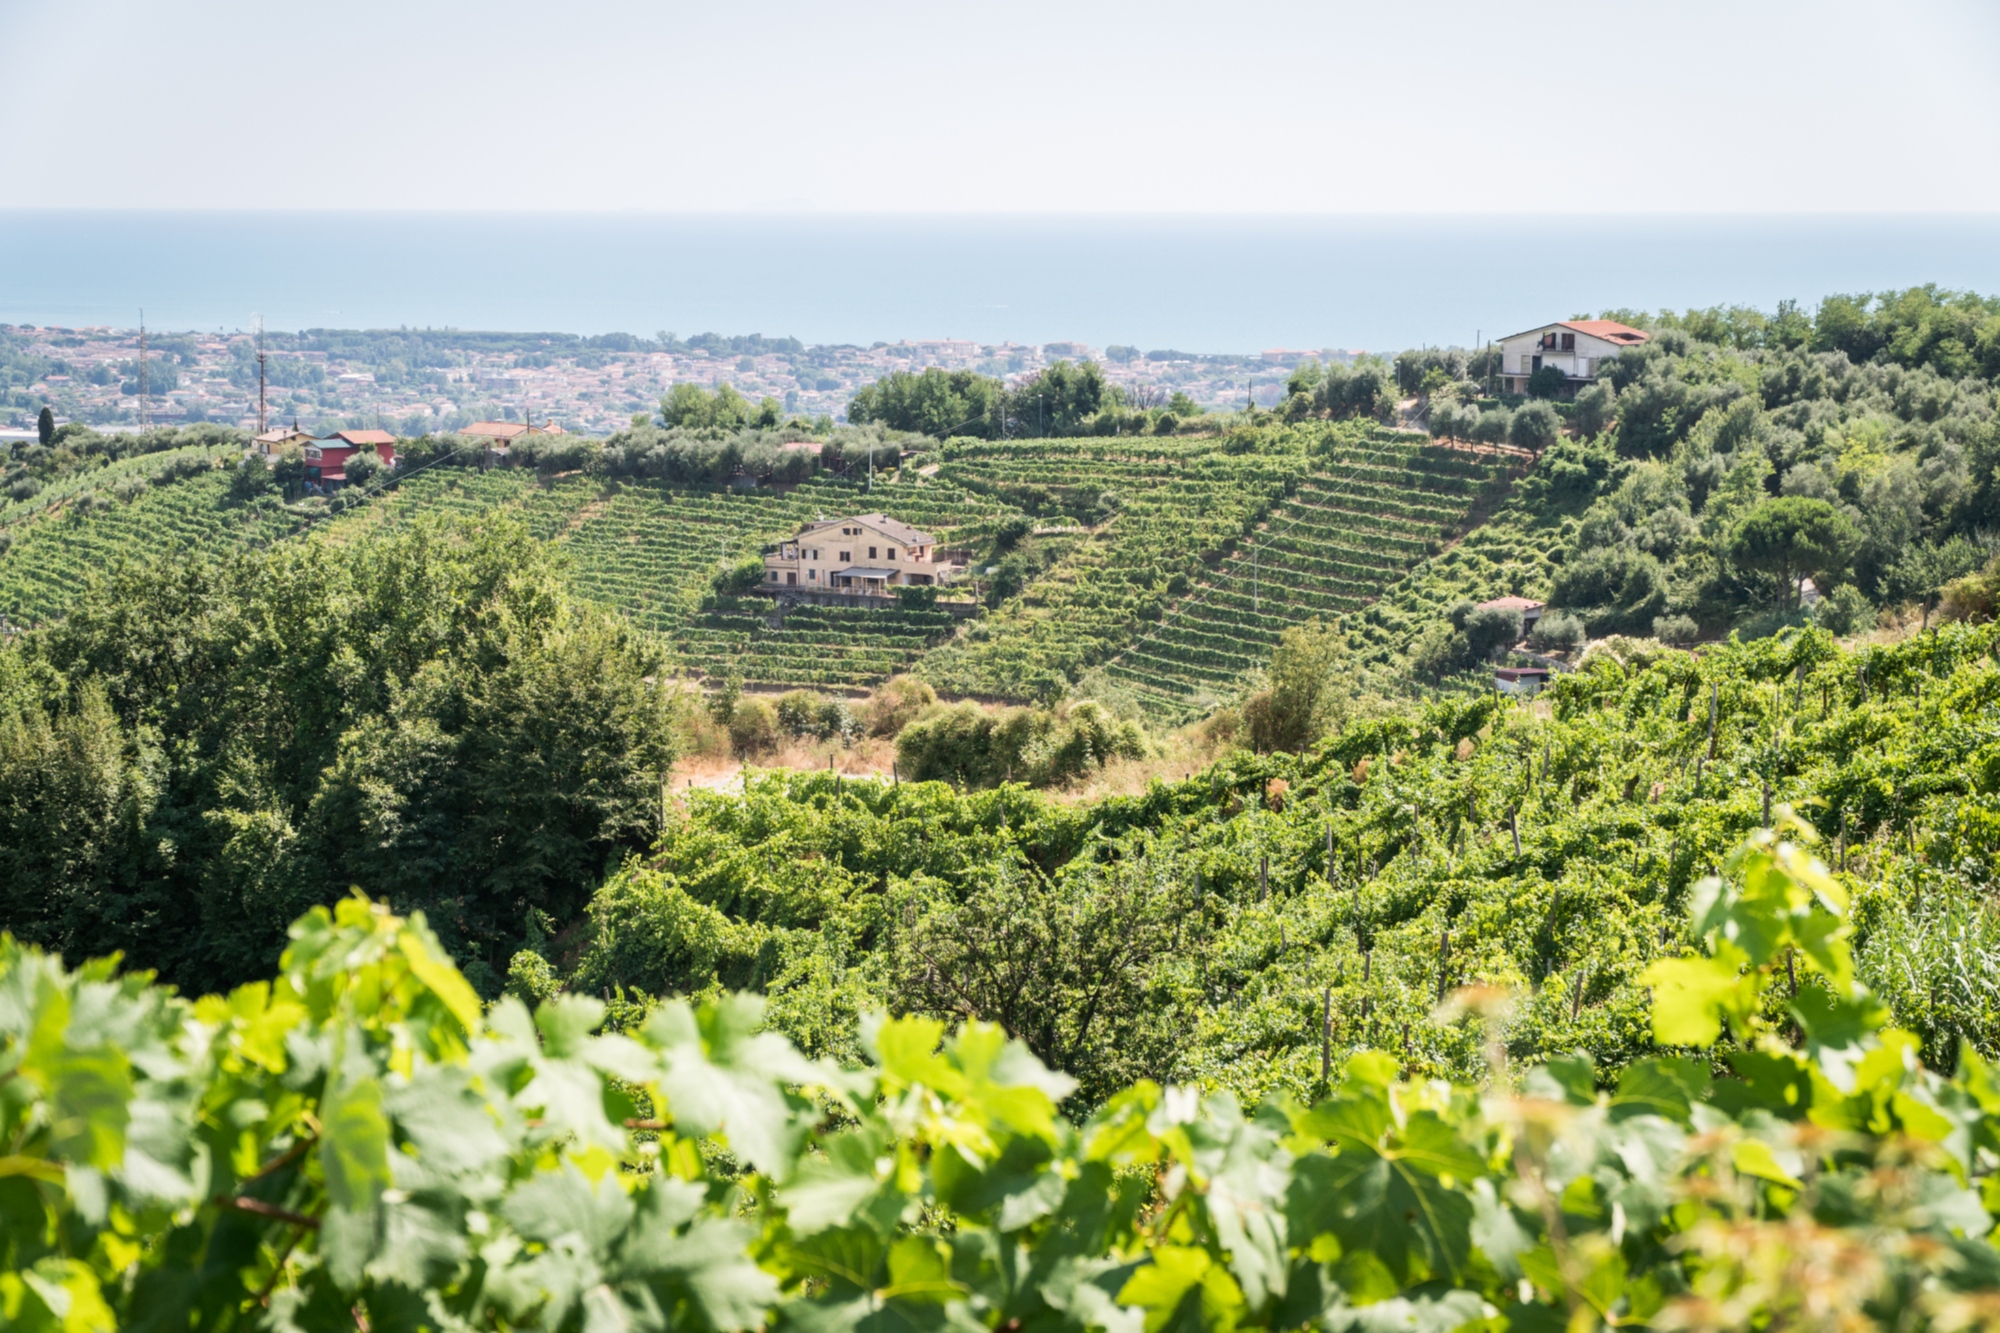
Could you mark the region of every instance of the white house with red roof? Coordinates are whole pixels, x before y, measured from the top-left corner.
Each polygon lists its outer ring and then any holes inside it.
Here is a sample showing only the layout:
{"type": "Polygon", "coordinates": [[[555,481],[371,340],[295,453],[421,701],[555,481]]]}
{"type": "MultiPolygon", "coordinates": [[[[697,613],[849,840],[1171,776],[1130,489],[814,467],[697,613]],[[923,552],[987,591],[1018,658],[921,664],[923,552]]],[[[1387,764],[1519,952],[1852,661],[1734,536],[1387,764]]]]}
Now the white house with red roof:
{"type": "Polygon", "coordinates": [[[1502,392],[1526,392],[1528,379],[1538,370],[1552,366],[1565,372],[1571,392],[1595,379],[1602,365],[1629,349],[1646,343],[1651,335],[1612,320],[1571,320],[1547,324],[1501,338],[1502,362],[1499,370],[1502,392]]]}

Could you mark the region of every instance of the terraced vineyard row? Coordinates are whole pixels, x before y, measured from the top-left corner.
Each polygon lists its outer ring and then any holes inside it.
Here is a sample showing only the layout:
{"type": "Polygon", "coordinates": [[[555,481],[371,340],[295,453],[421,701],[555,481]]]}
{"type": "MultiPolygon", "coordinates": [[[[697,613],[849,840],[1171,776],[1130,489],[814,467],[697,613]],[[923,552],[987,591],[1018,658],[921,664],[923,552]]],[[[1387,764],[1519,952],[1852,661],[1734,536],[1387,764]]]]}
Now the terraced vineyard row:
{"type": "Polygon", "coordinates": [[[575,478],[544,484],[522,471],[486,473],[451,472],[410,479],[395,497],[352,515],[354,531],[425,512],[496,513],[524,522],[534,536],[556,543],[578,592],[617,608],[643,628],[663,634],[681,669],[713,679],[737,672],[751,685],[859,689],[908,669],[930,644],[949,634],[955,622],[947,613],[798,608],[778,618],[770,601],[761,597],[724,598],[703,609],[711,572],[719,561],[751,553],[813,518],[876,509],[954,540],[974,540],[1010,509],[940,480],[880,486],[871,498],[849,483],[818,479],[787,494],[679,489],[654,481],[575,478]]]}
{"type": "Polygon", "coordinates": [[[1105,667],[1105,674],[1161,717],[1179,717],[1202,710],[1240,688],[1248,675],[1264,665],[1285,627],[1315,618],[1333,622],[1363,607],[1464,527],[1474,502],[1503,480],[1501,464],[1401,435],[1382,432],[1337,446],[1237,548],[1227,554],[1212,577],[1177,604],[1157,628],[1147,630],[1105,667]]]}
{"type": "Polygon", "coordinates": [[[1212,440],[1202,453],[1184,447],[1170,460],[1078,456],[1065,441],[965,450],[942,465],[939,476],[1006,502],[1052,502],[1069,508],[1108,503],[1108,518],[1022,594],[923,660],[917,673],[948,692],[1027,700],[1057,695],[1165,614],[1169,601],[1208,574],[1209,566],[1295,484],[1306,463],[1297,450],[1232,454],[1212,440]]]}
{"type": "Polygon", "coordinates": [[[274,496],[243,503],[231,499],[229,473],[218,470],[178,479],[168,485],[146,488],[127,500],[103,499],[85,506],[77,496],[59,510],[38,512],[5,528],[10,541],[0,565],[0,610],[18,624],[34,624],[58,617],[91,575],[128,560],[149,559],[177,548],[209,554],[274,540],[300,528],[301,518],[286,511],[274,496]]]}

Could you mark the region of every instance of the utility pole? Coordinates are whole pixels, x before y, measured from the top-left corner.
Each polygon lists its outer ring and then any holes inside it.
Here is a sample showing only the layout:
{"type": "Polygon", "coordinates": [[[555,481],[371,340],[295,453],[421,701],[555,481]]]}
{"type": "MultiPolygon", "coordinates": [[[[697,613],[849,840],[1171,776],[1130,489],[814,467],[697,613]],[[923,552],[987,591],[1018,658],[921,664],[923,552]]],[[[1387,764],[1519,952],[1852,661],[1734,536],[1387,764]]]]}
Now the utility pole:
{"type": "Polygon", "coordinates": [[[140,390],[139,422],[142,432],[150,427],[150,405],[146,334],[143,307],[140,312],[138,377],[140,390]]]}
{"type": "Polygon", "coordinates": [[[266,355],[263,320],[260,313],[257,317],[256,336],[256,358],[258,374],[258,431],[260,435],[268,432],[266,355]]]}

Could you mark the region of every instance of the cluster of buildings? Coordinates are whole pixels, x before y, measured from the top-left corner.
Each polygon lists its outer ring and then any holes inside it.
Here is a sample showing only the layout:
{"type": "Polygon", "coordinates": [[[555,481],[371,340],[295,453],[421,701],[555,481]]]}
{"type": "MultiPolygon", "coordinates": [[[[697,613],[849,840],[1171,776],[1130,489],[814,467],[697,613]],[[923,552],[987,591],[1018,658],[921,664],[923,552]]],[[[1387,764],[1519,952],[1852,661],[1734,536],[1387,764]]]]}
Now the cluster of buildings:
{"type": "MultiPolygon", "coordinates": [[[[295,420],[291,425],[269,430],[253,438],[251,450],[267,459],[291,446],[301,448],[305,462],[305,482],[308,493],[331,494],[348,484],[347,465],[356,454],[365,451],[373,453],[384,469],[393,470],[397,465],[397,436],[380,428],[355,428],[336,430],[323,437],[303,431],[295,420]]],[[[473,441],[483,443],[487,452],[504,458],[510,444],[525,435],[563,434],[560,426],[513,422],[477,421],[460,433],[473,441]]]]}
{"type": "MultiPolygon", "coordinates": [[[[655,410],[676,383],[731,384],[752,401],[774,397],[788,415],[841,418],[857,390],[895,371],[966,370],[1017,382],[1060,360],[1095,360],[1110,380],[1143,404],[1163,403],[1178,391],[1204,407],[1234,409],[1251,400],[1268,407],[1282,401],[1288,371],[1303,359],[1348,360],[1359,354],[1343,349],[1276,349],[1237,357],[1059,342],[1038,345],[939,338],[859,345],[803,345],[784,340],[762,340],[748,354],[714,346],[631,340],[627,350],[609,350],[570,340],[517,339],[504,348],[481,336],[426,333],[451,364],[415,363],[384,340],[274,336],[266,349],[268,412],[322,431],[370,425],[403,436],[460,432],[481,421],[559,421],[569,430],[603,436],[655,410]]],[[[137,329],[0,326],[0,352],[11,353],[18,377],[0,363],[0,424],[27,425],[45,404],[62,419],[114,430],[205,421],[256,429],[258,401],[254,337],[248,333],[151,334],[151,382],[141,396],[133,372],[142,352],[137,329]]]]}

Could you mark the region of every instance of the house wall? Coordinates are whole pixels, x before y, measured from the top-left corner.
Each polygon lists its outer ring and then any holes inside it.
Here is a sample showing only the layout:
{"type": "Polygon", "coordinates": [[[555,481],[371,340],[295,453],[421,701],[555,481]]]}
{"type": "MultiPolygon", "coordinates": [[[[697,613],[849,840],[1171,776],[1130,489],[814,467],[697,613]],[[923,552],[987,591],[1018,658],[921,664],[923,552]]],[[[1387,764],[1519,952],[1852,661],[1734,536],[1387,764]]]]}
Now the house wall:
{"type": "MultiPolygon", "coordinates": [[[[1600,371],[1602,362],[1617,357],[1624,348],[1599,337],[1551,325],[1502,342],[1501,376],[1522,380],[1533,373],[1535,356],[1541,356],[1543,366],[1556,365],[1572,378],[1581,379],[1593,378],[1600,371]],[[1575,351],[1541,348],[1541,336],[1551,331],[1559,335],[1574,334],[1575,351]]],[[[1518,382],[1507,387],[1517,391],[1526,386],[1518,382]]]]}
{"type": "Polygon", "coordinates": [[[855,520],[838,520],[813,526],[781,544],[778,551],[765,557],[766,585],[811,588],[833,587],[833,576],[852,567],[889,568],[899,570],[895,585],[938,582],[941,568],[936,564],[934,545],[909,545],[869,525],[855,520]]]}

